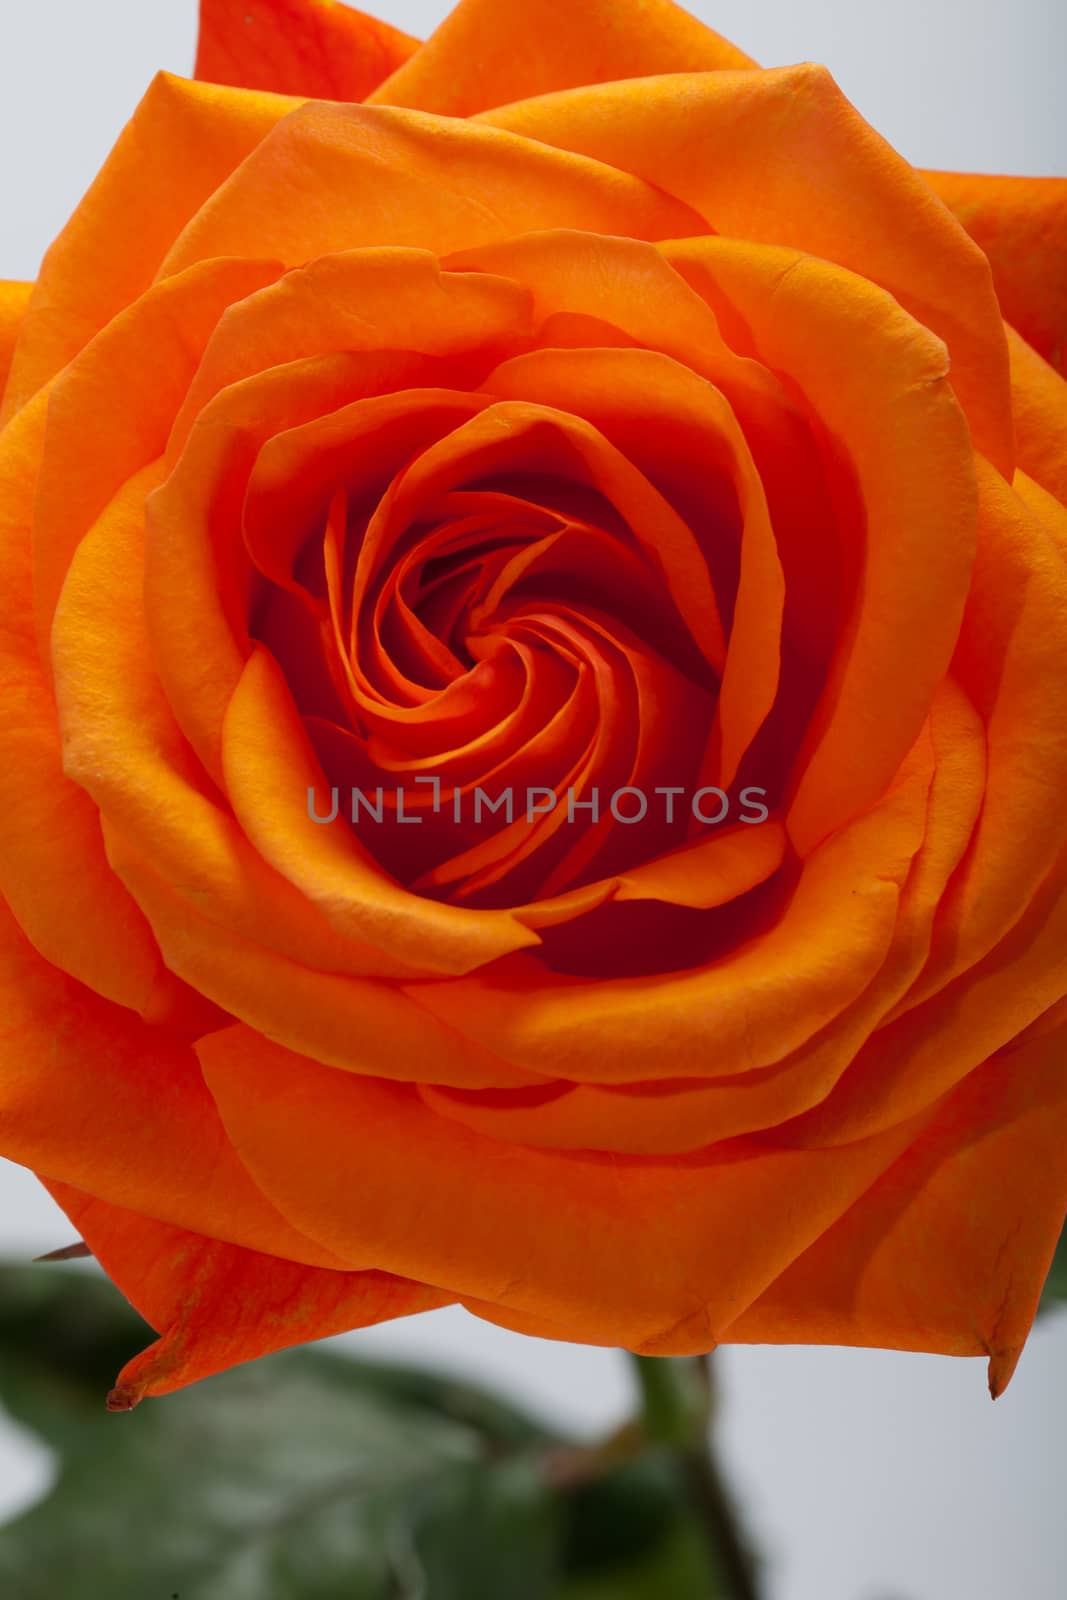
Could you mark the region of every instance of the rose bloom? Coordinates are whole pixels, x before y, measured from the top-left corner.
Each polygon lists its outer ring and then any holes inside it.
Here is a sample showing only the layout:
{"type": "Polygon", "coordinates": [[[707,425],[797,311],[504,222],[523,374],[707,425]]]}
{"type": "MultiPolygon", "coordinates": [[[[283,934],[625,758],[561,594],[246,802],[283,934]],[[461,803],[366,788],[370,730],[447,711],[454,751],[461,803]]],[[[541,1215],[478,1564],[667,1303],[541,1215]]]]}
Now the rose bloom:
{"type": "Polygon", "coordinates": [[[993,1393],[1006,1384],[1028,1331],[1067,1201],[1067,386],[1067,182],[922,174],[893,152],[817,65],[764,70],[666,0],[464,0],[424,45],[328,0],[205,0],[196,80],[157,78],[31,287],[3,288],[7,381],[0,446],[4,704],[1,1151],[38,1172],[105,1269],[161,1335],[119,1378],[115,1408],[291,1343],[454,1302],[512,1330],[657,1354],[704,1352],[719,1342],[826,1342],[989,1356],[993,1393]],[[699,823],[690,796],[765,794],[767,820],[699,823]],[[474,817],[475,796],[531,787],[560,803],[474,817]],[[350,818],[351,789],[382,799],[382,821],[350,818]]]}

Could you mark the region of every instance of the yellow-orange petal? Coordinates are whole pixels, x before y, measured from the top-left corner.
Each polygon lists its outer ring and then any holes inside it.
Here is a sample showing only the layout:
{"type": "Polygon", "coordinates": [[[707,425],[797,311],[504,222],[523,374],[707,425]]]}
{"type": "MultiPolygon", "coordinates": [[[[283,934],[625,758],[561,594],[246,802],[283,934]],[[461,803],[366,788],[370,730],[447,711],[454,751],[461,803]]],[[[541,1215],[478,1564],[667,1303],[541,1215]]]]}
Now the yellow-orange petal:
{"type": "MultiPolygon", "coordinates": [[[[192,215],[296,102],[284,97],[190,82],[161,73],[153,82],[86,195],[46,255],[28,307],[0,417],[0,423],[20,407],[112,318],[150,285],[165,254],[192,215]]],[[[263,255],[254,247],[239,254],[263,255]]]]}
{"type": "Polygon", "coordinates": [[[2,400],[18,335],[33,287],[33,283],[5,280],[0,280],[0,400],[2,400]]]}
{"type": "Polygon", "coordinates": [[[753,67],[751,58],[669,0],[527,0],[518,14],[492,0],[461,0],[418,51],[369,96],[372,102],[461,116],[565,88],[664,73],[753,67]]]}
{"type": "Polygon", "coordinates": [[[1002,176],[929,171],[922,174],[989,259],[1004,318],[1062,375],[1067,361],[1067,178],[1002,176]]]}
{"type": "Polygon", "coordinates": [[[869,1191],[720,1336],[726,1342],[853,1344],[989,1357],[989,1383],[994,1399],[1008,1383],[1030,1328],[1067,1208],[1067,1178],[1061,1152],[1067,1131],[1067,1076],[1063,1069],[1067,1035],[1062,1027],[993,1056],[940,1105],[932,1122],[869,1191]]]}
{"type": "MultiPolygon", "coordinates": [[[[887,958],[873,980],[838,1017],[776,1065],[731,1076],[686,1080],[664,1074],[626,1085],[588,1083],[548,1086],[541,1091],[492,1096],[422,1089],[437,1110],[498,1138],[554,1147],[668,1154],[699,1149],[717,1141],[754,1133],[796,1117],[825,1097],[920,968],[928,950],[932,920],[945,885],[965,849],[980,804],[984,766],[983,730],[975,712],[957,687],[947,680],[938,693],[928,732],[912,755],[915,762],[935,761],[922,845],[907,877],[887,958]]],[[[773,824],[767,823],[750,830],[760,836],[773,824]]]]}
{"type": "Polygon", "coordinates": [[[1056,546],[1067,561],[1067,504],[1056,498],[1021,470],[1017,470],[1013,483],[1015,493],[1027,508],[1042,524],[1056,546]]]}
{"type": "Polygon", "coordinates": [[[713,838],[700,841],[619,874],[615,898],[622,901],[654,898],[685,906],[704,908],[725,904],[766,880],[783,862],[786,846],[785,830],[777,820],[768,819],[761,823],[741,824],[713,838]]]}
{"type": "Polygon", "coordinates": [[[374,1271],[333,1270],[301,1264],[168,1225],[102,1201],[73,1186],[47,1181],[47,1187],[91,1248],[105,1271],[161,1337],[123,1368],[108,1399],[109,1410],[127,1411],[145,1398],[164,1395],[230,1367],[291,1346],[447,1304],[450,1297],[430,1287],[374,1271]]]}
{"type": "Polygon", "coordinates": [[[316,968],[205,917],[167,883],[115,831],[104,826],[112,861],[151,921],[170,968],[194,989],[259,1033],[347,1073],[400,1081],[423,1080],[476,1088],[525,1088],[539,1078],[488,1052],[445,1025],[388,981],[356,977],[316,968]]]}
{"type": "Polygon", "coordinates": [[[301,265],[320,255],[371,245],[400,245],[446,253],[540,227],[576,227],[643,238],[665,238],[699,231],[701,224],[689,207],[634,176],[592,160],[480,124],[387,107],[316,102],[297,107],[275,127],[197,213],[170,250],[162,271],[172,274],[195,261],[219,255],[277,256],[288,267],[301,265]]]}
{"type": "Polygon", "coordinates": [[[33,524],[34,562],[34,604],[43,659],[47,659],[55,605],[77,544],[126,481],[162,455],[175,417],[212,330],[227,306],[278,277],[277,266],[259,261],[219,261],[201,263],[190,271],[157,284],[102,329],[56,379],[51,389],[33,524]]]}
{"type": "Polygon", "coordinates": [[[284,274],[278,282],[233,304],[214,331],[176,420],[168,446],[168,462],[176,462],[197,417],[221,390],[268,369],[312,357],[348,352],[414,352],[426,357],[457,358],[467,354],[484,360],[522,338],[528,331],[530,292],[506,276],[485,272],[443,271],[434,253],[385,245],[323,256],[284,274]]]}
{"type": "Polygon", "coordinates": [[[832,1151],[776,1151],[743,1144],[665,1163],[528,1149],[491,1140],[429,1111],[413,1087],[332,1071],[239,1027],[214,1033],[198,1045],[207,1080],[231,1137],[257,1180],[285,1214],[336,1253],[509,1310],[558,1324],[562,1337],[679,1354],[701,1349],[864,1192],[912,1139],[912,1128],[832,1151]]]}
{"type": "Polygon", "coordinates": [[[1067,564],[1041,518],[979,457],[979,533],[977,557],[952,670],[985,722],[988,766],[984,803],[971,847],[939,907],[930,959],[905,1005],[913,1006],[977,963],[1017,921],[1054,868],[1067,839],[1067,693],[1067,564]]]}
{"type": "Polygon", "coordinates": [[[359,101],[393,72],[418,48],[418,41],[386,23],[335,0],[238,0],[200,0],[200,25],[195,77],[209,82],[316,99],[359,101]]]}
{"type": "Polygon", "coordinates": [[[0,841],[0,889],[32,944],[55,964],[97,992],[142,1012],[157,1009],[171,985],[145,919],[106,863],[96,806],[64,773],[54,697],[41,665],[33,623],[30,530],[38,465],[43,444],[48,398],[44,391],[0,433],[0,590],[5,598],[0,623],[0,689],[4,705],[5,758],[0,764],[0,803],[5,821],[0,841]]]}
{"type": "MultiPolygon", "coordinates": [[[[79,546],[60,598],[53,635],[53,655],[66,771],[89,792],[116,832],[108,844],[114,860],[118,843],[125,842],[175,889],[173,913],[180,923],[184,907],[213,921],[216,939],[233,938],[235,950],[272,946],[282,967],[287,960],[330,974],[411,975],[411,966],[389,950],[340,937],[319,910],[257,854],[226,807],[219,803],[178,730],[155,675],[142,605],[144,497],[158,479],[158,464],[130,481],[79,546]]],[[[433,942],[429,923],[416,970],[433,970],[433,942]]],[[[517,926],[511,940],[499,919],[494,925],[506,950],[530,937],[517,926]]],[[[360,990],[347,990],[341,977],[336,981],[353,1009],[360,990]]],[[[307,808],[306,788],[293,792],[293,807],[307,808]]],[[[163,943],[174,930],[160,921],[155,930],[163,943]]],[[[190,976],[193,987],[215,999],[213,991],[190,976]]],[[[380,1048],[393,1051],[398,1043],[383,1036],[380,1048]]],[[[398,1000],[395,1008],[404,1016],[413,1008],[398,1000]]],[[[365,1035],[373,1040],[374,1028],[368,1018],[365,1035]]]]}
{"type": "Polygon", "coordinates": [[[595,158],[652,183],[692,207],[721,236],[793,247],[843,266],[888,290],[913,317],[944,340],[951,353],[953,381],[979,448],[1010,478],[1014,461],[1006,344],[988,261],[922,179],[856,112],[824,68],[807,64],[759,72],[716,72],[670,76],[568,91],[486,113],[477,120],[595,158]]]}
{"type": "MultiPolygon", "coordinates": [[[[871,983],[835,1020],[775,1066],[719,1078],[687,1081],[671,1077],[668,1063],[657,1078],[625,1085],[584,1083],[488,1096],[423,1087],[420,1091],[431,1107],[497,1139],[565,1149],[598,1149],[662,1155],[698,1150],[715,1142],[757,1132],[796,1117],[825,1098],[860,1049],[918,973],[927,954],[934,915],[945,885],[965,850],[981,801],[984,772],[984,744],[980,720],[958,687],[948,680],[940,688],[930,720],[930,743],[921,740],[921,757],[932,753],[934,764],[922,845],[910,868],[886,960],[871,983]]],[[[732,832],[753,835],[743,855],[759,851],[776,824],[769,822],[732,832]]],[[[687,853],[636,870],[656,875],[687,853]]],[[[726,845],[731,835],[692,849],[708,851],[711,868],[715,845],[726,845]]],[[[753,863],[730,858],[734,870],[753,863]]]]}
{"type": "Polygon", "coordinates": [[[699,289],[726,302],[746,324],[756,354],[796,382],[819,419],[846,452],[865,514],[865,529],[846,530],[853,541],[863,537],[863,580],[855,612],[848,620],[806,738],[787,821],[791,838],[802,855],[840,823],[870,805],[890,782],[928,715],[932,698],[952,656],[973,564],[976,520],[973,451],[965,419],[949,381],[944,346],[878,287],[836,266],[787,250],[723,239],[698,239],[664,245],[665,254],[699,289]]]}
{"type": "MultiPolygon", "coordinates": [[[[843,627],[840,558],[836,531],[837,513],[803,399],[758,359],[739,354],[726,343],[711,305],[667,261],[662,250],[638,240],[594,235],[574,230],[548,229],[460,252],[446,259],[445,265],[503,274],[530,290],[537,345],[552,348],[635,344],[670,356],[717,387],[730,402],[756,463],[771,511],[779,557],[785,570],[789,641],[815,678],[820,675],[843,627]]],[[[793,719],[801,730],[806,719],[802,710],[793,719]]]]}
{"type": "Polygon", "coordinates": [[[663,1076],[665,1062],[676,1078],[727,1076],[767,1066],[782,1059],[834,1019],[870,984],[889,950],[897,915],[899,888],[922,841],[932,769],[928,741],[920,741],[894,789],[871,812],[836,833],[806,860],[794,893],[775,925],[711,966],[657,975],[588,981],[549,973],[522,954],[481,973],[444,984],[412,984],[408,990],[436,1015],[506,1059],[546,1077],[603,1083],[643,1081],[663,1076]]]}
{"type": "Polygon", "coordinates": [[[528,290],[538,345],[559,348],[555,335],[568,326],[582,335],[577,347],[637,344],[673,357],[721,389],[747,416],[777,406],[788,409],[792,402],[783,385],[758,361],[738,355],[725,340],[712,309],[653,244],[635,238],[596,234],[578,228],[550,227],[460,250],[442,260],[444,269],[500,274],[528,290]]]}
{"type": "Polygon", "coordinates": [[[233,1243],[282,1254],[314,1266],[340,1265],[331,1253],[295,1232],[255,1187],[226,1137],[191,1046],[159,1028],[146,1025],[133,1012],[98,997],[45,962],[29,945],[8,911],[0,905],[0,988],[4,1029],[0,1052],[0,1155],[55,1178],[81,1186],[114,1204],[132,1207],[160,1220],[208,1232],[233,1243]]]}
{"type": "Polygon", "coordinates": [[[1052,368],[1013,328],[1007,327],[1011,365],[1012,396],[1016,427],[1018,467],[1039,483],[1063,505],[1067,505],[1067,378],[1052,368]]]}
{"type": "Polygon", "coordinates": [[[823,1103],[778,1130],[777,1139],[805,1146],[866,1138],[902,1120],[916,1115],[1031,1026],[1067,993],[1067,850],[1018,922],[980,962],[920,1004],[897,1012],[868,1041],[823,1103]]]}

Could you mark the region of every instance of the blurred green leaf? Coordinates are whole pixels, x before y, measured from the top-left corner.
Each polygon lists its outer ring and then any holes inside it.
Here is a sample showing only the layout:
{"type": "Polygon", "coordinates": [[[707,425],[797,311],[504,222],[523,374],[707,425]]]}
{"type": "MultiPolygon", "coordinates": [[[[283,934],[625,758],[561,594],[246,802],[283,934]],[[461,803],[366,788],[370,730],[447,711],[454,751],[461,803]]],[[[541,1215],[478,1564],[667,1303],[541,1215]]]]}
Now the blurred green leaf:
{"type": "Polygon", "coordinates": [[[665,1451],[654,1450],[581,1487],[568,1504],[564,1533],[565,1566],[570,1576],[554,1600],[721,1600],[726,1594],[714,1583],[705,1539],[692,1520],[685,1498],[680,1492],[676,1465],[665,1451]]]}
{"type": "Polygon", "coordinates": [[[293,1352],[218,1376],[166,1400],[146,1403],[129,1415],[107,1415],[103,1399],[118,1368],[151,1334],[108,1284],[86,1272],[39,1267],[0,1270],[0,1397],[12,1415],[41,1435],[58,1454],[60,1476],[45,1501],[0,1531],[0,1591],[11,1600],[47,1600],[89,1592],[115,1600],[341,1600],[499,1600],[550,1600],[556,1587],[558,1506],[538,1465],[546,1435],[522,1414],[462,1383],[354,1361],[319,1350],[293,1352]]]}
{"type": "Polygon", "coordinates": [[[670,1538],[684,1509],[679,1496],[677,1472],[662,1451],[653,1451],[576,1486],[567,1501],[563,1533],[565,1567],[576,1575],[621,1565],[639,1558],[670,1538]]]}
{"type": "Polygon", "coordinates": [[[269,1357],[120,1415],[107,1414],[103,1400],[119,1370],[153,1333],[94,1267],[0,1267],[0,1403],[55,1451],[59,1477],[47,1498],[0,1530],[0,1592],[6,1600],[45,1600],[90,1594],[111,1600],[722,1600],[702,1537],[669,1450],[651,1447],[607,1461],[553,1434],[508,1402],[451,1377],[361,1361],[319,1346],[269,1357]]]}
{"type": "Polygon", "coordinates": [[[1067,1301],[1067,1226],[1064,1227],[1043,1291],[1039,1310],[1046,1311],[1067,1301]]]}
{"type": "Polygon", "coordinates": [[[727,1593],[710,1579],[706,1545],[699,1531],[692,1522],[679,1519],[667,1539],[653,1551],[613,1569],[564,1582],[552,1600],[728,1600],[727,1593]]]}

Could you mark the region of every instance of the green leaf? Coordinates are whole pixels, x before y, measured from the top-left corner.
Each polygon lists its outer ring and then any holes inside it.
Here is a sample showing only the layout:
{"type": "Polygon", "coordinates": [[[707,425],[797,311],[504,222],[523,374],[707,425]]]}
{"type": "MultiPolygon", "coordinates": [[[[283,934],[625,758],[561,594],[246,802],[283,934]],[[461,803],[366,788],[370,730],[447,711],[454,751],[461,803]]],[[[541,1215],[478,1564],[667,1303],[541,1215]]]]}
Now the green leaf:
{"type": "Polygon", "coordinates": [[[571,1579],[556,1591],[553,1600],[727,1600],[726,1591],[717,1586],[710,1577],[707,1553],[703,1537],[691,1521],[679,1520],[668,1537],[651,1552],[608,1571],[571,1579]]]}
{"type": "Polygon", "coordinates": [[[1039,1308],[1040,1311],[1047,1311],[1067,1301],[1067,1226],[1065,1226],[1060,1238],[1047,1279],[1045,1283],[1039,1308]]]}
{"type": "Polygon", "coordinates": [[[50,1496],[0,1531],[0,1591],[14,1600],[47,1600],[90,1591],[113,1600],[396,1600],[499,1600],[553,1600],[558,1569],[558,1504],[539,1465],[547,1436],[522,1414],[466,1385],[312,1350],[287,1353],[210,1379],[166,1400],[146,1403],[129,1415],[107,1415],[103,1398],[117,1369],[150,1335],[108,1284],[86,1272],[39,1267],[0,1270],[0,1397],[13,1415],[42,1436],[59,1455],[59,1478],[50,1496]]]}
{"type": "Polygon", "coordinates": [[[672,1451],[662,1445],[603,1460],[556,1436],[509,1403],[453,1378],[356,1360],[314,1347],[267,1358],[120,1415],[107,1414],[103,1401],[119,1368],[151,1339],[151,1331],[95,1268],[40,1266],[0,1268],[0,1402],[52,1447],[58,1459],[59,1479],[43,1501],[0,1531],[0,1592],[8,1600],[45,1600],[89,1593],[113,1600],[487,1600],[714,1600],[722,1594],[672,1451]],[[579,1470],[559,1472],[564,1458],[579,1470]]]}
{"type": "Polygon", "coordinates": [[[721,1592],[714,1575],[705,1538],[694,1523],[684,1494],[680,1488],[677,1464],[666,1450],[654,1449],[583,1486],[568,1504],[564,1533],[564,1563],[570,1578],[554,1600],[683,1600],[719,1600],[721,1592]]]}

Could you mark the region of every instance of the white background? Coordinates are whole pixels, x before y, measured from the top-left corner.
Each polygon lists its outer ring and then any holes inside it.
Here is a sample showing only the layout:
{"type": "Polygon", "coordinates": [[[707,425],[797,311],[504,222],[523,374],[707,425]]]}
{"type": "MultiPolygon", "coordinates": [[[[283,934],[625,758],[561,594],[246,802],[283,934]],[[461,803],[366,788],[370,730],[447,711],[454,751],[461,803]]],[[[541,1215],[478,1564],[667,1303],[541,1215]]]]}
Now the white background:
{"type": "MultiPolygon", "coordinates": [[[[1067,1313],[1041,1324],[1004,1399],[988,1402],[982,1362],[868,1351],[758,1348],[723,1351],[723,1447],[770,1566],[769,1600],[1060,1600],[1067,1591],[1067,1313]]],[[[1067,55],[1067,7],[1049,0],[810,0],[694,0],[691,9],[768,66],[809,59],[824,61],[868,119],[916,164],[934,167],[1055,174],[1067,171],[1067,120],[1063,115],[1062,74],[1067,55]]],[[[155,69],[188,73],[194,54],[196,0],[3,0],[0,21],[0,277],[32,277],[43,250],[83,191],[155,69]]],[[[631,1404],[626,1363],[611,1353],[517,1338],[455,1312],[441,1312],[346,1337],[353,1348],[480,1375],[590,1436],[613,1425],[631,1404]]],[[[27,1256],[70,1240],[72,1230],[30,1175],[0,1163],[0,1255],[27,1256]]],[[[0,1518],[29,1503],[50,1481],[49,1457],[0,1416],[0,1518]]],[[[380,0],[365,8],[422,37],[449,8],[438,0],[380,0]]]]}

